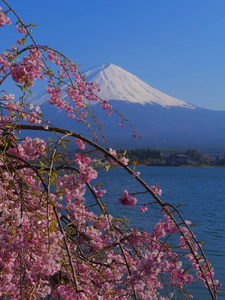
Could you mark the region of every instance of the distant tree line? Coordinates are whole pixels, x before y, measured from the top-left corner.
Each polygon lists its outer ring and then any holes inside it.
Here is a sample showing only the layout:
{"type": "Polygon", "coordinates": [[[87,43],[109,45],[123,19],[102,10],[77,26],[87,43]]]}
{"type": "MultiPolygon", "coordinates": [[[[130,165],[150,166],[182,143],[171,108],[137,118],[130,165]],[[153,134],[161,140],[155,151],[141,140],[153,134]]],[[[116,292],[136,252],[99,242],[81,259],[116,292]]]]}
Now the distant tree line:
{"type": "Polygon", "coordinates": [[[197,150],[187,150],[184,154],[188,156],[189,160],[191,160],[195,161],[199,164],[208,162],[210,161],[210,157],[207,155],[197,150]]]}
{"type": "MultiPolygon", "coordinates": [[[[139,149],[134,149],[126,150],[126,156],[128,159],[129,157],[130,162],[132,162],[134,161],[138,163],[149,163],[155,160],[160,160],[161,158],[161,154],[160,150],[147,148],[148,149],[142,148],[141,149],[137,148],[139,149]]],[[[121,149],[117,151],[120,153],[124,153],[125,151],[125,150],[121,149]]]]}
{"type": "MultiPolygon", "coordinates": [[[[221,155],[216,157],[212,155],[210,156],[206,154],[194,149],[190,149],[186,151],[182,150],[178,151],[166,151],[166,153],[164,149],[163,155],[160,150],[147,148],[141,148],[136,149],[131,149],[127,150],[123,149],[117,149],[116,152],[123,156],[129,159],[130,163],[136,162],[137,164],[146,165],[173,165],[166,160],[173,155],[182,155],[187,156],[187,163],[181,163],[178,165],[183,165],[187,164],[192,165],[206,165],[225,166],[225,155],[221,155]]],[[[57,153],[60,154],[58,161],[61,162],[65,160],[72,163],[73,159],[74,161],[75,154],[80,154],[81,150],[75,147],[68,149],[61,147],[57,153]]],[[[101,157],[101,153],[97,151],[87,151],[88,155],[93,159],[97,160],[101,157]]],[[[50,158],[45,155],[46,159],[50,158]]],[[[109,151],[109,147],[107,150],[109,151]]]]}

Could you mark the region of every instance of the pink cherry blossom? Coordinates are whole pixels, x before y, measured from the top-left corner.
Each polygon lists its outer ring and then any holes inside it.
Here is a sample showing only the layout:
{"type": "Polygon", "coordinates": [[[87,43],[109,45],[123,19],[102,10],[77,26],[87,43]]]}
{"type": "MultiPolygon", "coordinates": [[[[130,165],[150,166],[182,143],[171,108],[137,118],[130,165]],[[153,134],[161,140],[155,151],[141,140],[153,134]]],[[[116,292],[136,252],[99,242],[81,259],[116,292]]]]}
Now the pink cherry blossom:
{"type": "Polygon", "coordinates": [[[139,207],[139,209],[143,212],[147,211],[148,210],[146,206],[142,206],[144,207],[139,207]]]}
{"type": "Polygon", "coordinates": [[[157,195],[161,196],[162,194],[162,190],[155,186],[151,186],[150,189],[157,195]]]}
{"type": "Polygon", "coordinates": [[[21,38],[17,40],[17,44],[21,45],[22,47],[24,44],[24,38],[21,38]]]}
{"type": "Polygon", "coordinates": [[[24,28],[22,28],[18,26],[16,26],[19,33],[22,33],[24,36],[27,32],[28,31],[24,28]]]}
{"type": "Polygon", "coordinates": [[[76,143],[81,150],[84,150],[86,147],[83,141],[82,140],[77,138],[75,141],[76,141],[76,143]]]}
{"type": "Polygon", "coordinates": [[[26,137],[26,139],[20,144],[15,148],[10,150],[10,152],[21,157],[22,158],[30,160],[32,160],[42,154],[44,154],[45,148],[46,148],[46,144],[44,141],[44,140],[38,138],[32,139],[30,137],[26,137]]]}
{"type": "Polygon", "coordinates": [[[98,189],[94,188],[93,189],[97,197],[102,197],[106,192],[106,190],[101,190],[99,186],[98,185],[98,189]]]}
{"type": "Polygon", "coordinates": [[[134,177],[136,177],[140,175],[142,173],[138,172],[133,172],[135,173],[131,175],[134,177]]]}
{"type": "MultiPolygon", "coordinates": [[[[118,154],[117,155],[116,151],[111,148],[110,147],[109,152],[110,154],[116,157],[125,165],[128,165],[129,159],[128,159],[124,157],[118,158],[118,154]]],[[[117,167],[121,168],[121,166],[119,164],[115,163],[113,159],[111,158],[110,157],[110,161],[116,165],[117,167]]]]}
{"type": "Polygon", "coordinates": [[[12,23],[8,16],[1,11],[2,9],[1,7],[0,9],[0,27],[3,27],[5,24],[10,25],[12,23]]]}
{"type": "Polygon", "coordinates": [[[123,193],[123,198],[120,198],[118,197],[119,202],[123,205],[126,206],[135,206],[137,202],[137,199],[130,194],[130,196],[127,191],[128,190],[124,190],[123,193]]]}

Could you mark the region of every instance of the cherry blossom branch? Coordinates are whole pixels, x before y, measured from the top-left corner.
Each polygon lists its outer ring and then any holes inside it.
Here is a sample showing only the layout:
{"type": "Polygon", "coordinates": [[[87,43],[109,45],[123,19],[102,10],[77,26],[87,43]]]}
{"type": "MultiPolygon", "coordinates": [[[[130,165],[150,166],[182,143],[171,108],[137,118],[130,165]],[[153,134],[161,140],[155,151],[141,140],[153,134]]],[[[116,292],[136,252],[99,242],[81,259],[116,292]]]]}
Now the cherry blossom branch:
{"type": "MultiPolygon", "coordinates": [[[[92,141],[91,140],[84,137],[80,134],[77,134],[61,128],[55,127],[51,128],[50,126],[47,130],[48,131],[50,131],[65,134],[69,134],[74,137],[79,139],[100,151],[107,156],[113,160],[119,165],[125,169],[129,174],[133,175],[136,172],[134,172],[128,167],[121,162],[121,161],[111,154],[105,149],[92,141]]],[[[163,208],[166,206],[162,201],[150,188],[139,176],[134,177],[145,189],[156,200],[159,205],[163,208]]],[[[189,248],[197,263],[198,263],[198,260],[196,256],[195,257],[195,252],[192,246],[187,238],[180,228],[179,224],[177,222],[172,214],[166,210],[166,212],[179,230],[181,234],[185,240],[189,248]]],[[[24,125],[20,124],[20,129],[33,130],[39,130],[46,131],[44,126],[38,125],[24,125]]],[[[216,298],[217,300],[217,294],[213,295],[211,288],[208,286],[211,296],[216,298]]],[[[190,233],[192,234],[190,229],[187,227],[190,233]]],[[[200,268],[203,273],[204,272],[201,268],[201,265],[200,268]]]]}

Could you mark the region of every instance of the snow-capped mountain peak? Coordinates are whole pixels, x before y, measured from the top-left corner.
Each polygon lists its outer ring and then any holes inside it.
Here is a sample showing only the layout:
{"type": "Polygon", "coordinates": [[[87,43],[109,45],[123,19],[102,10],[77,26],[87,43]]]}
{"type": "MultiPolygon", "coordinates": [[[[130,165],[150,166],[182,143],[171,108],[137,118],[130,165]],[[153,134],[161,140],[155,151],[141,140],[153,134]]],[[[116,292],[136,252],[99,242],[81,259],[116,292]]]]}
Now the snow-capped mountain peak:
{"type": "Polygon", "coordinates": [[[153,88],[140,79],[134,75],[126,71],[120,67],[112,64],[108,64],[95,67],[86,72],[86,80],[91,82],[95,81],[99,84],[101,88],[101,92],[99,94],[100,97],[105,100],[120,100],[133,103],[148,104],[157,104],[164,107],[183,107],[192,109],[196,108],[190,104],[165,94],[153,88]]]}

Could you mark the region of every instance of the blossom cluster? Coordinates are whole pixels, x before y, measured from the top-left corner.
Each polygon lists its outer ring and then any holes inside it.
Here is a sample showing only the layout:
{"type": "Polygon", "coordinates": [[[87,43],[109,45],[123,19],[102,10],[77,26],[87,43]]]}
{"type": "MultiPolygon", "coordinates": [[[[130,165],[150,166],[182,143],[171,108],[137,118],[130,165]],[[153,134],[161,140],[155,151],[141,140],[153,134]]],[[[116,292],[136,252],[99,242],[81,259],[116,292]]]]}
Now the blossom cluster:
{"type": "Polygon", "coordinates": [[[2,8],[0,6],[0,27],[3,27],[5,24],[10,25],[12,23],[10,19],[6,14],[2,12],[2,8]]]}
{"type": "Polygon", "coordinates": [[[38,104],[35,108],[33,104],[30,105],[29,110],[24,110],[20,101],[14,101],[16,95],[12,94],[3,94],[1,98],[2,102],[6,103],[4,107],[7,111],[7,115],[0,116],[0,123],[3,128],[8,124],[16,119],[15,114],[15,112],[19,114],[22,120],[27,120],[30,124],[41,123],[42,119],[41,115],[42,113],[39,105],[38,104]]]}
{"type": "Polygon", "coordinates": [[[24,56],[22,62],[18,64],[13,62],[10,68],[10,72],[13,79],[16,83],[21,83],[27,86],[28,87],[33,86],[35,83],[35,79],[39,78],[43,79],[44,78],[42,74],[41,73],[41,68],[43,64],[40,59],[42,55],[41,51],[35,49],[31,49],[29,54],[28,56],[24,56]]]}
{"type": "MultiPolygon", "coordinates": [[[[0,218],[0,237],[1,257],[0,262],[1,266],[0,285],[0,297],[5,300],[5,296],[15,299],[21,298],[19,288],[21,280],[20,274],[23,274],[23,298],[31,294],[35,285],[36,293],[41,297],[45,298],[51,291],[50,285],[46,285],[46,278],[51,275],[59,271],[61,265],[59,255],[61,250],[59,246],[63,236],[57,229],[50,238],[47,233],[47,220],[45,216],[46,213],[43,205],[40,205],[43,193],[40,182],[35,179],[35,175],[30,169],[24,169],[16,172],[16,176],[24,180],[24,183],[14,178],[15,174],[7,171],[1,172],[2,180],[0,186],[1,201],[0,206],[1,215],[0,218]],[[24,213],[21,209],[21,197],[18,193],[19,189],[23,193],[24,213]],[[29,190],[25,187],[29,185],[29,190]]],[[[49,223],[55,224],[55,219],[52,209],[49,210],[49,223]]]]}
{"type": "Polygon", "coordinates": [[[160,189],[156,186],[151,186],[150,189],[157,195],[161,196],[162,194],[162,190],[160,189]]]}
{"type": "Polygon", "coordinates": [[[97,178],[97,171],[93,169],[94,168],[90,165],[91,159],[88,157],[83,157],[77,154],[76,155],[76,163],[78,164],[80,172],[78,178],[79,176],[79,180],[80,180],[83,182],[88,182],[88,183],[92,180],[97,178]]]}
{"type": "Polygon", "coordinates": [[[18,144],[16,148],[11,148],[9,152],[23,159],[32,160],[36,158],[40,155],[44,154],[46,146],[46,144],[43,139],[37,138],[33,139],[29,137],[25,137],[27,138],[21,142],[23,143],[19,144],[18,144]]]}
{"type": "Polygon", "coordinates": [[[128,193],[127,190],[124,190],[123,193],[123,198],[120,198],[118,197],[119,202],[124,206],[135,206],[137,202],[137,199],[128,193]]]}
{"type": "MultiPolygon", "coordinates": [[[[167,240],[168,236],[182,233],[180,240],[180,248],[185,252],[185,256],[196,273],[196,278],[205,283],[209,282],[211,288],[219,287],[219,283],[211,278],[211,273],[207,270],[207,266],[202,258],[196,265],[196,260],[198,248],[186,226],[178,227],[167,213],[164,221],[160,220],[151,234],[134,229],[124,230],[124,225],[105,212],[97,214],[90,210],[86,204],[86,184],[97,178],[97,171],[93,169],[91,157],[76,155],[76,171],[70,170],[57,175],[57,181],[52,188],[52,192],[48,194],[33,170],[26,167],[4,171],[4,163],[0,167],[2,180],[0,184],[0,213],[1,261],[0,263],[3,271],[0,275],[0,295],[12,296],[19,300],[21,296],[21,283],[24,297],[35,294],[29,299],[42,299],[59,295],[65,299],[77,298],[77,294],[71,274],[71,268],[67,268],[71,263],[76,273],[78,289],[84,291],[79,299],[115,299],[115,297],[125,297],[132,300],[134,291],[139,299],[172,299],[174,291],[167,297],[160,296],[160,291],[165,287],[160,278],[164,275],[168,276],[171,287],[181,291],[195,280],[193,273],[183,266],[180,255],[163,240],[167,240]],[[196,252],[195,257],[190,253],[187,242],[182,236],[186,236],[196,252]],[[65,224],[63,233],[56,218],[60,216],[65,224]],[[118,251],[118,246],[126,251],[125,258],[122,251],[118,251]],[[48,205],[48,216],[46,219],[46,198],[48,205]],[[71,252],[69,257],[66,248],[71,252]],[[130,264],[128,269],[126,261],[130,264]]],[[[42,140],[26,138],[22,143],[17,155],[25,159],[30,159],[45,151],[45,144],[42,140]]],[[[123,198],[119,199],[122,205],[134,206],[138,200],[124,189],[123,198]]],[[[97,197],[102,197],[106,190],[92,188],[97,197]]],[[[40,174],[44,181],[49,169],[40,174]]],[[[10,164],[15,165],[17,158],[10,158],[10,164]]],[[[187,226],[192,223],[186,221],[187,226]]]]}
{"type": "Polygon", "coordinates": [[[24,28],[20,27],[17,25],[16,27],[19,33],[23,34],[24,36],[27,32],[28,31],[24,28]]]}
{"type": "MultiPolygon", "coordinates": [[[[104,109],[102,110],[106,110],[107,114],[110,115],[111,115],[112,111],[112,106],[107,102],[109,101],[105,100],[101,102],[99,102],[99,105],[104,109]]],[[[121,127],[123,127],[122,125],[121,127]]]]}
{"type": "Polygon", "coordinates": [[[76,107],[81,110],[86,107],[86,105],[84,101],[83,97],[78,91],[73,89],[74,88],[68,87],[68,89],[66,91],[70,99],[70,100],[74,102],[76,107]]]}
{"type": "MultiPolygon", "coordinates": [[[[121,158],[121,155],[118,155],[115,149],[114,151],[111,147],[109,150],[109,153],[121,161],[124,165],[128,165],[129,159],[124,157],[123,155],[121,158]]],[[[114,163],[116,162],[111,158],[110,157],[110,161],[118,167],[121,168],[121,167],[118,163],[114,163]]]]}
{"type": "MultiPolygon", "coordinates": [[[[8,53],[5,52],[5,53],[0,54],[0,75],[2,71],[4,75],[7,75],[9,70],[10,64],[9,60],[8,62],[8,57],[9,57],[8,53]]],[[[1,80],[0,82],[1,84],[1,80]]]]}
{"type": "Polygon", "coordinates": [[[76,141],[77,146],[78,144],[79,149],[84,150],[86,146],[85,145],[83,141],[77,138],[76,141]]]}

